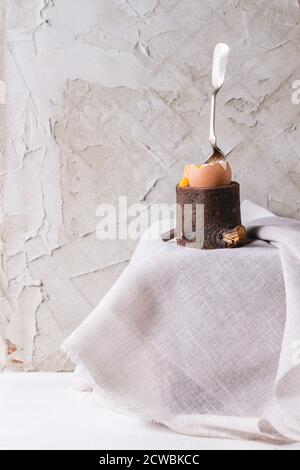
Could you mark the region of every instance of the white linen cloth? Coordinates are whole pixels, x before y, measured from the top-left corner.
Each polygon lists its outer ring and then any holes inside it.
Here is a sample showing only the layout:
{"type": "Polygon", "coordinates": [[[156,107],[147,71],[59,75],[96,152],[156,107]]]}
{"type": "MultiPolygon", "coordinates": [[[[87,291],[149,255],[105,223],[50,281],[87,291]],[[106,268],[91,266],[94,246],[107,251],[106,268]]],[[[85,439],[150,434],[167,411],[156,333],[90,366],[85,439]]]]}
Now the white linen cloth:
{"type": "Polygon", "coordinates": [[[257,240],[241,248],[209,251],[179,247],[174,240],[168,243],[142,238],[129,265],[114,286],[83,324],[63,343],[63,348],[74,362],[86,370],[100,393],[117,406],[150,420],[159,422],[178,432],[189,434],[218,437],[275,439],[279,441],[300,440],[300,359],[300,315],[300,222],[279,217],[247,200],[242,205],[243,222],[249,230],[249,235],[257,240]]]}

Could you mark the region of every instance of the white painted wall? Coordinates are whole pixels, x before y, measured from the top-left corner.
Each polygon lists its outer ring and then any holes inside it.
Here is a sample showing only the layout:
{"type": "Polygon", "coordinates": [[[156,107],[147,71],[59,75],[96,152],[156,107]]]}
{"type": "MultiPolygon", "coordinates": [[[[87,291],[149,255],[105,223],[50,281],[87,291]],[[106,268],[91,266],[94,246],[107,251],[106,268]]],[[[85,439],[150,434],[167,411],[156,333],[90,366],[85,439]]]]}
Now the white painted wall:
{"type": "Polygon", "coordinates": [[[233,148],[230,160],[237,180],[241,183],[243,197],[248,197],[280,214],[300,218],[300,147],[299,126],[300,106],[291,103],[292,82],[300,78],[300,8],[297,0],[140,0],[7,0],[6,31],[7,132],[5,157],[1,159],[2,264],[0,274],[0,320],[2,337],[16,345],[17,350],[9,355],[2,354],[2,366],[42,370],[67,370],[72,366],[59,351],[59,344],[89,313],[120,274],[131,255],[135,243],[127,241],[99,241],[95,235],[97,206],[103,202],[117,202],[118,194],[127,194],[130,202],[174,202],[174,186],[180,177],[184,163],[194,161],[208,154],[208,125],[211,57],[215,42],[226,41],[232,48],[226,82],[219,97],[217,123],[220,145],[226,150],[233,148]]]}

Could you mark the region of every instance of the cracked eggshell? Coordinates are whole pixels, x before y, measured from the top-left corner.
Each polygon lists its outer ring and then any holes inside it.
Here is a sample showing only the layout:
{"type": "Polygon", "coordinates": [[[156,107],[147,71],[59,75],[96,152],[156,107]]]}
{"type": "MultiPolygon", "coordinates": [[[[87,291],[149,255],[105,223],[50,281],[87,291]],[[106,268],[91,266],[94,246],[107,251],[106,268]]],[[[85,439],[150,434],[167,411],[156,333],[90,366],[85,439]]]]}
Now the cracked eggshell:
{"type": "Polygon", "coordinates": [[[189,179],[189,187],[204,187],[211,188],[220,186],[224,186],[230,184],[232,179],[232,173],[230,165],[227,161],[219,161],[221,162],[209,163],[211,164],[197,165],[192,164],[186,166],[184,170],[184,177],[189,179]]]}

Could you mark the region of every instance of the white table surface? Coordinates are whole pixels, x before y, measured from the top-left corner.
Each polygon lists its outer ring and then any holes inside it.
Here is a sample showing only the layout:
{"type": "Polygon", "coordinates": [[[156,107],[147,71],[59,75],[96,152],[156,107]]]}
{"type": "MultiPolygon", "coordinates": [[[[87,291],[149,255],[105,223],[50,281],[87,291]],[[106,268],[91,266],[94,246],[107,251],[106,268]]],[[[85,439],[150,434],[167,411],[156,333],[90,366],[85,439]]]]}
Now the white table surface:
{"type": "Polygon", "coordinates": [[[66,449],[95,449],[99,450],[128,449],[138,449],[207,450],[211,449],[270,450],[278,449],[283,450],[300,449],[300,444],[294,444],[286,446],[273,445],[247,441],[235,441],[194,437],[177,434],[159,425],[147,423],[141,421],[98,406],[90,393],[77,391],[72,386],[72,374],[64,373],[2,373],[0,377],[0,450],[21,449],[45,450],[66,449]]]}

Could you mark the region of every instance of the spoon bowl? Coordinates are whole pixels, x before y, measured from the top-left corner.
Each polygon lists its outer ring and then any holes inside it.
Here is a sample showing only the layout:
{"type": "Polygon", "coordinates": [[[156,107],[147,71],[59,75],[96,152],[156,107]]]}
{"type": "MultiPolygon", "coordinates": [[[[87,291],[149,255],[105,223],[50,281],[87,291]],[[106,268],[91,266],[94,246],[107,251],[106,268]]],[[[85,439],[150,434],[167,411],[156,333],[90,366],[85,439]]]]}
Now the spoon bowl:
{"type": "Polygon", "coordinates": [[[226,160],[226,157],[222,151],[216,146],[215,146],[213,154],[203,163],[206,164],[214,163],[221,160],[226,160]]]}

